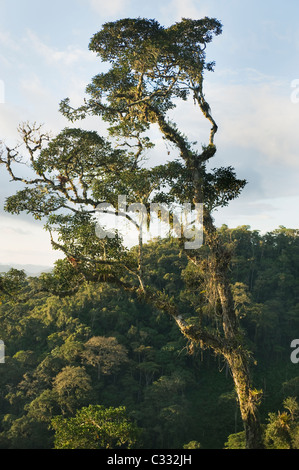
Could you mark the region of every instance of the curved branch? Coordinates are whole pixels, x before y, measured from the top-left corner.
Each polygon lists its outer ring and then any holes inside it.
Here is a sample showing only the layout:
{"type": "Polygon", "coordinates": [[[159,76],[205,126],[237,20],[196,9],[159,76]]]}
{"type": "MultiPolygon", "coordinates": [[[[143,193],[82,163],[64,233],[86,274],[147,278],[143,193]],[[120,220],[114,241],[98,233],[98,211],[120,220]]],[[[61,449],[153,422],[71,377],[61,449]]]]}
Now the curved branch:
{"type": "Polygon", "coordinates": [[[209,144],[210,146],[214,146],[214,138],[216,133],[218,129],[218,127],[216,123],[211,114],[211,110],[209,105],[205,98],[202,87],[202,79],[201,79],[197,87],[193,82],[192,85],[193,86],[192,90],[194,94],[194,99],[198,104],[202,112],[207,119],[211,122],[212,126],[210,133],[209,144]]]}

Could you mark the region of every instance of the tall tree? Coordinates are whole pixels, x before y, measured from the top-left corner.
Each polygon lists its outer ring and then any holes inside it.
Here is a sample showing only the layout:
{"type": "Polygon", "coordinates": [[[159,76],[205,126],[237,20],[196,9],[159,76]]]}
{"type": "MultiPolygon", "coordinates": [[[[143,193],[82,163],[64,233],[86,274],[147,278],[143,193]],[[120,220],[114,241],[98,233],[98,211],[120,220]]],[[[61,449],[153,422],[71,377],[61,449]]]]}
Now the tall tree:
{"type": "Polygon", "coordinates": [[[90,49],[111,64],[109,71],[95,76],[86,91],[89,96],[81,107],[73,109],[68,98],[61,102],[60,111],[71,121],[83,119],[88,115],[98,116],[107,124],[109,135],[107,140],[95,133],[72,128],[66,129],[53,139],[42,133],[42,129],[27,124],[20,127],[34,176],[30,180],[16,175],[13,164],[20,158],[19,148],[3,147],[2,160],[14,181],[24,182],[27,187],[6,200],[6,209],[13,214],[25,210],[37,218],[46,217],[53,247],[65,253],[65,259],[57,264],[54,275],[44,276],[44,282],[48,289],[66,294],[73,292],[84,281],[100,281],[115,282],[156,307],[172,315],[185,337],[204,348],[210,348],[226,360],[230,368],[238,397],[248,448],[262,448],[261,433],[257,409],[260,396],[252,387],[250,375],[250,355],[245,346],[243,334],[240,328],[230,283],[229,272],[232,251],[230,245],[222,243],[212,217],[213,209],[226,205],[240,194],[247,181],[237,178],[232,167],[208,169],[208,165],[216,153],[215,136],[218,128],[203,90],[204,73],[213,70],[214,63],[206,61],[205,49],[215,35],[222,34],[222,25],[217,19],[205,17],[199,20],[184,19],[166,29],[155,20],[141,19],[125,19],[104,24],[101,30],[91,38],[90,49]],[[203,206],[204,247],[186,250],[185,239],[181,237],[181,247],[193,268],[192,291],[195,295],[190,303],[197,315],[186,313],[185,304],[176,304],[170,296],[149,283],[149,275],[144,271],[142,225],[128,212],[122,211],[118,204],[118,195],[126,195],[128,204],[142,203],[148,213],[151,203],[167,204],[171,207],[189,202],[194,208],[203,206]],[[168,117],[170,109],[191,97],[210,126],[208,143],[199,148],[188,139],[168,117]],[[97,238],[95,216],[99,202],[107,204],[105,212],[110,213],[113,206],[115,216],[124,217],[138,230],[138,250],[127,251],[118,235],[97,238]],[[164,140],[171,145],[178,157],[165,164],[146,169],[142,164],[143,156],[153,146],[149,132],[152,126],[159,129],[164,140]]]}
{"type": "Polygon", "coordinates": [[[126,348],[119,344],[115,338],[111,337],[101,337],[99,336],[90,338],[85,345],[85,350],[82,354],[83,361],[87,364],[97,367],[98,373],[98,379],[100,379],[101,373],[108,375],[118,371],[120,365],[125,363],[128,361],[126,348]]]}

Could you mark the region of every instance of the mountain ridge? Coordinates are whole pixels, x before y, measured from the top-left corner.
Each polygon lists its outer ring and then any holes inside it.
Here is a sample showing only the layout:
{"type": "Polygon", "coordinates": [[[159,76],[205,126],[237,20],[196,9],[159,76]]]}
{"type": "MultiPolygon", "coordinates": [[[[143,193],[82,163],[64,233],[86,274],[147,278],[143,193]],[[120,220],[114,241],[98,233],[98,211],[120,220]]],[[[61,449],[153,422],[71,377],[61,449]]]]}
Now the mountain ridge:
{"type": "Polygon", "coordinates": [[[4,264],[0,263],[0,273],[4,273],[8,272],[12,268],[20,270],[24,270],[27,276],[36,277],[38,277],[41,273],[46,272],[50,272],[54,268],[50,266],[41,265],[29,264],[17,264],[13,263],[9,264],[4,264]]]}

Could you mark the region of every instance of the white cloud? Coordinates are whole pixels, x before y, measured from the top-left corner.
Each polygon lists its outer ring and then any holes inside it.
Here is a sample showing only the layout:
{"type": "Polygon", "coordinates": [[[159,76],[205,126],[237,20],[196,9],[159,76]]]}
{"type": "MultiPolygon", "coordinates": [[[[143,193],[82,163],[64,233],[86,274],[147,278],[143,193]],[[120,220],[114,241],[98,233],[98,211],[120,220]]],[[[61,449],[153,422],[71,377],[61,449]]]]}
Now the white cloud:
{"type": "Polygon", "coordinates": [[[33,96],[38,99],[44,99],[49,98],[50,93],[51,92],[46,90],[41,81],[40,77],[35,74],[32,74],[31,77],[25,77],[20,79],[20,84],[22,91],[26,93],[28,95],[33,96]]]}
{"type": "Polygon", "coordinates": [[[70,66],[74,64],[83,60],[88,62],[96,60],[96,54],[88,50],[82,49],[72,45],[70,45],[64,50],[56,50],[43,42],[35,33],[28,29],[27,33],[27,37],[29,41],[37,53],[49,64],[62,64],[65,66],[70,66]]]}
{"type": "MultiPolygon", "coordinates": [[[[253,157],[259,167],[261,155],[264,159],[263,164],[275,165],[280,164],[287,167],[299,168],[298,147],[299,142],[298,135],[299,103],[292,102],[291,97],[292,92],[291,83],[278,81],[273,77],[268,77],[253,70],[242,71],[241,78],[236,74],[231,74],[231,80],[227,80],[228,71],[225,72],[226,78],[222,83],[219,79],[223,78],[220,73],[218,78],[208,79],[205,85],[205,96],[211,107],[212,114],[219,127],[216,137],[216,144],[220,149],[223,145],[228,149],[241,148],[252,151],[253,157]]],[[[192,140],[197,140],[199,144],[206,144],[209,136],[209,124],[202,115],[198,107],[189,102],[180,104],[173,114],[173,118],[192,140]]]]}
{"type": "Polygon", "coordinates": [[[214,214],[215,221],[217,226],[221,226],[222,224],[226,224],[230,227],[236,227],[242,225],[250,225],[254,229],[260,230],[263,233],[277,229],[281,225],[291,228],[297,228],[299,224],[299,218],[295,209],[299,203],[299,196],[275,198],[259,200],[253,201],[255,202],[247,201],[242,195],[239,199],[232,201],[229,206],[222,209],[214,214]]]}
{"type": "Polygon", "coordinates": [[[167,18],[169,23],[173,23],[175,21],[179,21],[183,18],[199,19],[210,15],[210,8],[205,4],[204,6],[200,0],[172,0],[166,4],[161,6],[160,10],[163,17],[167,18]]]}
{"type": "MultiPolygon", "coordinates": [[[[217,224],[227,223],[231,226],[249,224],[262,230],[275,228],[280,224],[288,226],[298,226],[297,208],[299,167],[298,148],[298,134],[299,104],[291,102],[291,81],[280,82],[274,77],[268,77],[253,70],[243,71],[240,75],[227,71],[222,75],[209,77],[205,85],[205,96],[211,107],[213,115],[219,127],[215,140],[218,150],[211,164],[211,168],[230,165],[235,168],[238,177],[247,179],[248,183],[239,200],[233,202],[226,208],[217,213],[217,224]],[[286,203],[277,202],[277,198],[286,203]]],[[[181,104],[172,113],[172,118],[189,138],[200,145],[208,143],[210,124],[202,115],[198,107],[189,102],[181,104]]]]}
{"type": "Polygon", "coordinates": [[[289,94],[271,84],[252,84],[250,85],[230,85],[218,90],[218,95],[216,107],[217,111],[222,141],[228,144],[235,145],[240,147],[256,149],[259,153],[263,154],[268,162],[299,167],[298,152],[298,131],[299,105],[293,104],[289,94]]]}
{"type": "Polygon", "coordinates": [[[131,0],[89,0],[89,3],[91,7],[97,14],[101,15],[101,17],[109,16],[113,16],[121,14],[126,8],[129,4],[131,0]]]}
{"type": "Polygon", "coordinates": [[[6,31],[0,31],[0,45],[10,49],[11,50],[15,51],[19,51],[21,48],[18,42],[12,38],[10,33],[6,31]]]}
{"type": "Polygon", "coordinates": [[[3,140],[6,144],[14,146],[18,137],[17,128],[21,121],[26,120],[26,116],[21,108],[14,106],[8,103],[0,104],[0,125],[1,131],[0,140],[3,140]]]}
{"type": "Polygon", "coordinates": [[[14,62],[13,58],[14,54],[21,52],[21,48],[19,42],[12,38],[10,33],[6,31],[2,30],[1,32],[0,30],[0,44],[1,48],[0,59],[1,62],[3,67],[12,69],[11,68],[14,66],[14,62]]]}
{"type": "Polygon", "coordinates": [[[180,19],[183,17],[189,18],[198,19],[204,16],[206,16],[202,14],[202,8],[199,9],[199,3],[201,2],[194,0],[173,0],[172,3],[172,7],[173,7],[177,17],[180,19]]]}
{"type": "Polygon", "coordinates": [[[1,216],[0,247],[0,259],[2,264],[9,264],[11,263],[24,264],[28,263],[42,265],[52,265],[53,262],[60,257],[59,253],[52,250],[49,235],[41,228],[40,224],[27,222],[21,219],[17,216],[1,216]]]}

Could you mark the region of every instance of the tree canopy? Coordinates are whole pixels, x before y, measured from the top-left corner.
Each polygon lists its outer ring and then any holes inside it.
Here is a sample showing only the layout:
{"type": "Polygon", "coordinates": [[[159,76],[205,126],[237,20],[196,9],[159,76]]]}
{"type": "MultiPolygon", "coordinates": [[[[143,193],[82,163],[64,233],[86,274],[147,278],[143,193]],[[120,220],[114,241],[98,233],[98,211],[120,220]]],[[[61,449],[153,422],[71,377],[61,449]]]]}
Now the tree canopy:
{"type": "MultiPolygon", "coordinates": [[[[56,431],[51,425],[52,419],[61,419],[63,423],[90,405],[107,409],[125,406],[128,422],[135,423],[141,431],[135,446],[151,449],[180,449],[197,441],[202,449],[245,448],[245,438],[232,377],[223,358],[190,342],[182,335],[171,318],[149,305],[145,306],[122,290],[105,283],[86,283],[74,295],[61,298],[46,292],[35,293],[39,278],[25,277],[23,288],[26,292],[23,302],[17,302],[15,296],[3,298],[0,308],[0,336],[5,344],[5,364],[1,364],[0,429],[0,447],[4,449],[54,448],[56,431]],[[107,344],[121,345],[127,360],[119,362],[123,357],[109,355],[109,369],[98,374],[98,340],[107,337],[107,344]]],[[[298,448],[297,430],[298,416],[293,398],[299,403],[298,366],[290,361],[291,342],[298,327],[298,267],[299,245],[298,230],[280,228],[264,235],[245,226],[232,229],[224,226],[219,229],[222,240],[235,245],[230,278],[241,326],[246,334],[246,341],[258,364],[253,368],[255,387],[265,389],[260,411],[267,448],[298,448]]],[[[196,285],[186,287],[181,278],[194,275],[185,255],[179,256],[180,246],[173,240],[160,240],[147,245],[145,261],[151,276],[151,283],[173,296],[175,303],[186,306],[187,295],[190,322],[199,321],[194,310],[199,307],[196,285]]],[[[202,316],[204,324],[220,329],[219,315],[202,316]]]]}
{"type": "MultiPolygon", "coordinates": [[[[23,183],[25,187],[6,199],[5,209],[14,215],[24,211],[44,220],[54,248],[64,253],[65,258],[57,262],[53,273],[42,276],[36,284],[36,294],[46,290],[61,297],[73,294],[89,282],[114,284],[152,307],[170,315],[186,338],[194,345],[209,348],[225,359],[232,373],[244,426],[247,448],[262,447],[261,431],[258,415],[260,396],[251,383],[250,368],[251,357],[239,319],[239,306],[235,306],[229,271],[233,254],[233,245],[223,241],[213,221],[213,211],[239,196],[247,181],[237,178],[233,167],[208,168],[216,153],[215,136],[218,129],[203,88],[205,73],[213,71],[215,63],[206,61],[206,48],[213,38],[221,34],[222,26],[218,19],[205,17],[199,20],[185,18],[166,29],[153,19],[128,18],[104,24],[99,32],[92,37],[89,47],[101,60],[110,64],[109,70],[96,75],[86,89],[87,97],[83,105],[74,110],[68,97],[60,103],[60,110],[72,123],[89,115],[96,116],[107,124],[108,136],[100,136],[97,132],[71,127],[62,130],[57,136],[49,137],[39,125],[22,124],[19,128],[24,148],[3,146],[0,162],[4,164],[13,181],[23,183]],[[179,239],[179,252],[172,263],[179,263],[183,254],[189,265],[181,273],[181,301],[177,302],[174,295],[162,287],[164,282],[153,283],[151,269],[146,264],[147,251],[143,239],[142,224],[135,219],[130,211],[122,211],[118,205],[119,195],[125,195],[129,205],[144,206],[146,221],[152,203],[167,203],[173,222],[175,206],[188,202],[194,208],[203,207],[202,226],[204,245],[193,249],[185,246],[186,232],[179,239]],[[210,124],[210,131],[205,144],[197,145],[170,120],[169,113],[179,102],[184,103],[192,98],[203,118],[210,124]],[[105,205],[107,214],[111,212],[132,224],[138,232],[138,244],[130,251],[118,232],[102,238],[96,218],[98,204],[105,205]],[[143,165],[145,153],[154,146],[149,133],[153,126],[159,130],[161,138],[172,146],[172,155],[168,162],[150,167],[143,165]],[[27,178],[18,172],[19,164],[26,161],[33,176],[27,178]]],[[[140,367],[150,377],[156,370],[155,361],[140,367]]],[[[197,219],[190,224],[195,236],[200,224],[197,219]]],[[[167,268],[166,278],[172,276],[171,264],[167,268]]],[[[175,407],[170,410],[169,416],[178,416],[175,407]]],[[[89,359],[96,359],[89,348],[89,359]]]]}

